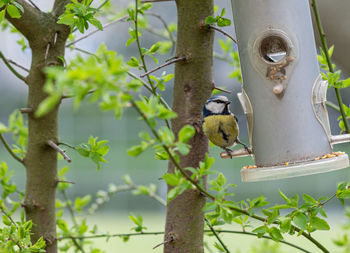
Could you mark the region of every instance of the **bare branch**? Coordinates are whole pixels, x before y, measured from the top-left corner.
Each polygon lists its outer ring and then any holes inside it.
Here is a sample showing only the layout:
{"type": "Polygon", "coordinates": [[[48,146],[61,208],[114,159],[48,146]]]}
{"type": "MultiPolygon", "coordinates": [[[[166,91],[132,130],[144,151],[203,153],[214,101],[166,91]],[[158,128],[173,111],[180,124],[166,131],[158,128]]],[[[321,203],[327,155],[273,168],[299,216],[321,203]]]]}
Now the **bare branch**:
{"type": "Polygon", "coordinates": [[[71,160],[66,154],[56,143],[51,140],[47,141],[47,144],[52,148],[62,155],[67,162],[70,163],[71,161],[71,160]]]}
{"type": "Polygon", "coordinates": [[[226,253],[230,253],[230,252],[227,247],[221,239],[218,234],[215,230],[211,223],[210,222],[207,218],[204,218],[206,223],[209,228],[213,233],[214,235],[217,239],[221,245],[226,251],[226,253]]]}
{"type": "Polygon", "coordinates": [[[229,38],[236,44],[237,44],[237,40],[235,39],[229,34],[223,30],[217,27],[211,25],[207,26],[211,29],[215,30],[221,33],[229,38]]]}
{"type": "Polygon", "coordinates": [[[231,92],[225,89],[218,87],[216,87],[214,82],[213,81],[212,86],[213,91],[215,89],[220,91],[223,92],[230,94],[231,94],[231,92]]]}
{"type": "Polygon", "coordinates": [[[65,6],[72,0],[55,0],[52,12],[52,15],[56,17],[60,16],[64,12],[65,8],[65,6]]]}
{"type": "MultiPolygon", "coordinates": [[[[65,99],[75,97],[71,95],[64,95],[60,98],[63,99],[65,99]]],[[[91,94],[95,92],[95,90],[91,90],[87,92],[87,94],[91,94]]]]}
{"type": "Polygon", "coordinates": [[[105,0],[102,4],[97,7],[98,11],[99,10],[109,2],[109,0],[105,0]]]}
{"type": "Polygon", "coordinates": [[[23,114],[27,113],[28,114],[33,112],[33,109],[31,108],[22,108],[21,107],[20,112],[23,114]]]}
{"type": "MultiPolygon", "coordinates": [[[[68,47],[84,39],[85,39],[98,32],[102,30],[96,29],[92,31],[93,32],[88,33],[85,35],[81,37],[74,41],[67,44],[66,47],[68,47]]],[[[121,22],[125,21],[128,17],[129,16],[125,16],[123,17],[108,23],[104,25],[103,24],[103,29],[107,28],[108,27],[119,22],[121,22]]]]}
{"type": "Polygon", "coordinates": [[[58,180],[55,182],[59,183],[63,183],[74,184],[76,183],[72,181],[62,180],[58,180]]]}
{"type": "Polygon", "coordinates": [[[16,77],[20,79],[26,83],[26,78],[24,77],[20,74],[13,68],[9,62],[2,53],[0,50],[0,57],[5,64],[8,68],[16,77]]]}
{"type": "Polygon", "coordinates": [[[164,67],[172,64],[176,62],[183,61],[187,60],[186,59],[186,57],[179,57],[167,62],[164,64],[157,67],[156,68],[145,73],[140,76],[142,78],[149,75],[150,74],[164,67]]]}
{"type": "Polygon", "coordinates": [[[143,3],[141,4],[148,3],[162,2],[166,2],[169,1],[167,2],[173,1],[175,0],[144,0],[140,2],[143,3]]]}
{"type": "Polygon", "coordinates": [[[163,245],[171,242],[175,240],[174,239],[171,235],[171,237],[163,242],[158,244],[151,249],[155,249],[163,245]]]}
{"type": "Polygon", "coordinates": [[[23,160],[14,153],[7,142],[6,141],[1,133],[0,134],[0,139],[6,149],[12,157],[16,160],[21,163],[23,163],[23,160]]]}
{"type": "Polygon", "coordinates": [[[29,69],[28,69],[21,65],[13,61],[14,60],[7,59],[8,62],[13,65],[29,73],[29,69]]]}
{"type": "Polygon", "coordinates": [[[155,13],[153,13],[147,12],[149,13],[145,13],[145,15],[149,15],[155,17],[160,20],[160,21],[163,25],[167,32],[168,32],[169,38],[171,41],[173,45],[174,46],[176,42],[170,30],[169,29],[168,25],[164,19],[159,15],[155,13]]]}
{"type": "Polygon", "coordinates": [[[27,0],[38,10],[41,11],[39,7],[31,0],[27,0]]]}

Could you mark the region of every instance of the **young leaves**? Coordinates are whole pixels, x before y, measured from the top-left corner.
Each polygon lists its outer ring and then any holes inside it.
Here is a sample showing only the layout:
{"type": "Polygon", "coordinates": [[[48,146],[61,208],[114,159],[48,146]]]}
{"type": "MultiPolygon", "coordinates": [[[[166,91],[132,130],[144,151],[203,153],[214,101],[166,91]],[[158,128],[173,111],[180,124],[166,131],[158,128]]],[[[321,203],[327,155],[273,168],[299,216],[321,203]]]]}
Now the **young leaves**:
{"type": "Polygon", "coordinates": [[[71,29],[76,28],[82,33],[89,28],[89,23],[91,24],[100,30],[103,30],[102,23],[93,16],[100,10],[90,7],[92,0],[85,0],[81,1],[73,0],[65,6],[66,10],[59,18],[58,23],[67,25],[71,27],[71,29]]]}
{"type": "Polygon", "coordinates": [[[220,27],[229,26],[231,25],[231,20],[224,17],[225,13],[226,13],[225,8],[223,8],[220,15],[215,16],[217,17],[210,16],[206,17],[205,22],[205,24],[209,25],[213,25],[216,24],[220,27]]]}
{"type": "Polygon", "coordinates": [[[93,137],[91,136],[88,141],[88,143],[84,143],[80,144],[76,147],[77,152],[82,156],[90,158],[97,166],[97,170],[99,170],[101,166],[101,162],[106,163],[108,162],[104,159],[104,157],[108,152],[110,147],[105,145],[109,142],[107,140],[97,141],[99,137],[93,137]]]}

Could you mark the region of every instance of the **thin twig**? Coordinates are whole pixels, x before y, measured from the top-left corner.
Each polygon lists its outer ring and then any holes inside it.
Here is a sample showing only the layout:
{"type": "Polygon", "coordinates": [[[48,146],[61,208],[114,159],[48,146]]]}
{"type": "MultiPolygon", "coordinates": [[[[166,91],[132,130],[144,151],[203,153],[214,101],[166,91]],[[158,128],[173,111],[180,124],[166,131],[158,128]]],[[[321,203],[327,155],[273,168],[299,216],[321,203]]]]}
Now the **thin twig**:
{"type": "MultiPolygon", "coordinates": [[[[72,239],[72,238],[77,239],[90,239],[103,238],[120,237],[124,237],[141,236],[146,235],[144,236],[151,235],[162,235],[165,233],[162,231],[158,231],[156,232],[145,232],[135,233],[115,234],[102,234],[87,236],[74,236],[76,237],[70,236],[63,236],[58,238],[57,240],[61,240],[72,239]]],[[[220,233],[235,234],[239,234],[253,236],[257,237],[257,234],[249,232],[238,231],[228,230],[217,230],[217,233],[222,234],[220,233]]],[[[283,240],[279,241],[279,242],[295,248],[303,252],[307,253],[311,253],[311,252],[296,245],[283,240]]],[[[273,240],[271,237],[263,235],[262,238],[273,240]]],[[[212,231],[210,230],[204,230],[205,233],[212,233],[212,231]]]]}
{"type": "MultiPolygon", "coordinates": [[[[258,235],[255,233],[243,231],[239,231],[223,230],[217,230],[217,233],[224,233],[237,234],[248,235],[257,237],[258,235]]],[[[297,249],[303,252],[307,253],[311,253],[311,252],[307,250],[302,248],[299,246],[289,242],[282,240],[281,240],[277,242],[282,243],[297,249]]],[[[270,236],[263,235],[262,238],[272,240],[275,240],[270,237],[270,236]]]]}
{"type": "Polygon", "coordinates": [[[16,160],[21,163],[23,163],[23,160],[14,153],[7,142],[6,141],[1,133],[0,134],[0,139],[6,149],[12,157],[16,160]]]}
{"type": "Polygon", "coordinates": [[[20,111],[22,114],[28,114],[33,112],[33,109],[31,108],[21,108],[20,111]]]}
{"type": "MultiPolygon", "coordinates": [[[[74,212],[73,208],[70,202],[65,190],[63,189],[61,192],[66,203],[66,207],[67,207],[72,219],[74,225],[77,229],[79,227],[74,212]]],[[[76,246],[81,252],[85,253],[84,249],[83,248],[76,240],[80,240],[80,244],[81,243],[83,239],[77,238],[70,237],[72,238],[70,238],[76,246]]]]}
{"type": "Polygon", "coordinates": [[[47,141],[47,144],[52,148],[62,155],[65,160],[69,163],[71,162],[71,160],[67,155],[56,143],[51,140],[47,141]]]}
{"type": "Polygon", "coordinates": [[[70,148],[74,150],[77,149],[72,145],[66,143],[60,142],[56,145],[62,145],[70,148]]]}
{"type": "Polygon", "coordinates": [[[160,20],[160,21],[163,25],[169,36],[170,41],[171,39],[172,44],[172,48],[174,48],[176,41],[173,36],[169,28],[167,23],[166,22],[162,17],[162,16],[159,15],[155,13],[148,12],[146,13],[145,14],[145,15],[149,15],[155,17],[160,20]]]}
{"type": "Polygon", "coordinates": [[[142,4],[147,3],[151,3],[162,2],[166,2],[175,1],[173,0],[145,0],[141,1],[142,4]]]}
{"type": "Polygon", "coordinates": [[[29,73],[29,69],[28,69],[21,65],[13,61],[14,60],[7,59],[8,62],[13,65],[29,73]]]}
{"type": "MultiPolygon", "coordinates": [[[[99,29],[96,29],[79,38],[74,41],[71,42],[66,45],[66,47],[68,47],[84,39],[85,39],[98,32],[102,30],[99,29]]],[[[125,21],[128,16],[125,16],[123,17],[108,23],[104,25],[103,24],[103,29],[104,29],[116,23],[120,22],[125,21]]]]}
{"type": "Polygon", "coordinates": [[[237,40],[235,39],[229,34],[223,30],[215,26],[209,25],[208,26],[209,28],[217,31],[221,33],[229,38],[236,44],[237,44],[237,40]]]}
{"type": "Polygon", "coordinates": [[[186,57],[178,57],[180,58],[176,58],[161,65],[139,76],[142,78],[162,68],[172,64],[176,62],[183,61],[187,60],[186,59],[186,57]]]}
{"type": "MultiPolygon", "coordinates": [[[[171,108],[163,98],[162,96],[158,96],[160,95],[155,91],[143,80],[139,77],[133,73],[129,71],[127,72],[129,76],[136,79],[140,81],[146,89],[154,95],[160,98],[160,103],[164,105],[168,110],[171,110],[171,108]]],[[[170,128],[170,124],[168,120],[164,120],[165,123],[168,128],[170,128]]]]}
{"type": "Polygon", "coordinates": [[[335,104],[329,101],[327,101],[325,102],[326,106],[327,106],[332,109],[337,110],[335,111],[340,112],[340,110],[339,106],[338,106],[335,104]]]}
{"type": "Polygon", "coordinates": [[[55,181],[58,183],[62,183],[75,184],[75,182],[66,180],[59,180],[55,181]]]}
{"type": "MultiPolygon", "coordinates": [[[[334,74],[334,69],[331,60],[331,58],[328,52],[328,47],[325,34],[322,26],[316,2],[316,0],[312,0],[312,6],[314,13],[316,22],[320,37],[322,45],[322,47],[326,57],[328,67],[330,72],[334,74]]],[[[345,111],[343,107],[342,97],[341,96],[340,89],[334,87],[334,88],[339,106],[340,111],[344,125],[345,131],[346,133],[350,133],[350,128],[347,119],[345,111]]]]}
{"type": "Polygon", "coordinates": [[[207,218],[204,218],[207,225],[210,229],[221,245],[221,246],[225,249],[226,253],[230,253],[230,252],[227,247],[221,239],[214,228],[213,227],[210,222],[207,218]]]}
{"type": "Polygon", "coordinates": [[[8,61],[2,53],[0,50],[0,57],[5,64],[8,68],[16,77],[20,79],[26,83],[26,78],[24,77],[15,70],[8,61]]]}
{"type": "Polygon", "coordinates": [[[171,242],[175,240],[174,239],[172,236],[170,239],[166,240],[161,243],[158,244],[151,249],[155,249],[161,246],[171,242]]]}
{"type": "Polygon", "coordinates": [[[105,0],[101,5],[96,8],[99,10],[103,7],[103,6],[109,2],[109,0],[105,0]]]}
{"type": "MultiPolygon", "coordinates": [[[[199,183],[193,179],[186,172],[179,164],[171,152],[168,146],[162,144],[162,146],[169,157],[169,159],[173,164],[175,168],[179,170],[182,175],[200,192],[206,197],[207,197],[213,201],[215,201],[216,197],[210,193],[199,183]]],[[[310,234],[300,230],[297,226],[292,225],[292,227],[296,232],[301,234],[315,245],[321,250],[326,253],[330,252],[319,242],[310,235],[310,234]]],[[[162,142],[160,137],[156,130],[151,125],[146,116],[142,112],[135,102],[131,99],[133,106],[143,119],[153,134],[160,143],[162,142]]],[[[229,207],[230,210],[243,214],[260,221],[265,222],[266,218],[253,214],[249,213],[249,211],[239,208],[233,207],[229,207]]],[[[276,221],[272,223],[278,225],[280,222],[276,221]]]]}
{"type": "MultiPolygon", "coordinates": [[[[135,30],[135,34],[137,46],[142,63],[143,66],[141,67],[143,68],[145,73],[147,73],[148,72],[144,57],[144,54],[143,54],[141,45],[138,33],[138,12],[139,14],[138,6],[139,0],[135,0],[135,17],[134,22],[135,30]]],[[[156,92],[155,91],[155,89],[149,75],[147,75],[147,78],[150,85],[152,89],[152,93],[156,92]]]]}
{"type": "Polygon", "coordinates": [[[31,0],[28,0],[32,5],[34,7],[38,10],[41,11],[39,7],[31,0]]]}
{"type": "MultiPolygon", "coordinates": [[[[64,95],[60,98],[63,99],[65,99],[75,97],[72,95],[64,95]]],[[[87,94],[91,94],[95,92],[95,90],[91,90],[87,92],[87,94]]]]}

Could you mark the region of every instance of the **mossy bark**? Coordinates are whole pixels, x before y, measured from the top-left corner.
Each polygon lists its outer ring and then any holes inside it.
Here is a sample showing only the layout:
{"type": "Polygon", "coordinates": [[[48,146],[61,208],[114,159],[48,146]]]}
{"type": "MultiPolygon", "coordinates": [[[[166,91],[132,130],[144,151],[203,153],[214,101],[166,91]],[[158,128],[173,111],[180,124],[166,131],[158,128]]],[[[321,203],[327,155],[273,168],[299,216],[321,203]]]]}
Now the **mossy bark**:
{"type": "MultiPolygon", "coordinates": [[[[46,115],[40,118],[35,117],[34,113],[28,113],[28,150],[23,162],[27,173],[25,199],[23,205],[26,215],[26,220],[31,220],[34,224],[32,228],[32,241],[34,244],[41,236],[46,242],[46,252],[51,253],[57,252],[56,228],[55,197],[57,181],[57,152],[47,145],[48,140],[58,141],[58,106],[46,115]]],[[[47,96],[43,89],[46,80],[44,68],[51,65],[61,65],[62,63],[59,57],[64,57],[65,47],[65,43],[70,32],[69,27],[57,24],[57,17],[63,10],[63,4],[68,1],[55,1],[53,13],[44,13],[34,8],[22,0],[17,0],[24,8],[24,12],[20,19],[15,19],[7,18],[27,39],[32,52],[32,60],[29,75],[25,78],[28,85],[28,108],[32,108],[34,112],[40,104],[47,96]]]]}
{"type": "MultiPolygon", "coordinates": [[[[206,17],[213,14],[213,0],[176,0],[178,15],[178,27],[176,56],[180,57],[185,56],[187,61],[175,63],[175,80],[173,98],[173,110],[180,116],[172,121],[172,129],[176,135],[184,125],[189,124],[200,126],[202,106],[211,94],[213,79],[212,74],[213,32],[204,25],[204,21],[206,17]]],[[[181,253],[183,252],[198,253],[204,252],[203,243],[204,214],[202,210],[206,201],[205,197],[196,190],[188,190],[168,204],[167,210],[165,238],[164,253],[170,253],[174,252],[181,253]]],[[[189,143],[192,147],[190,153],[186,156],[181,158],[181,167],[198,167],[200,161],[204,160],[205,155],[208,151],[208,139],[199,131],[189,143]]],[[[170,162],[169,167],[169,172],[174,172],[174,167],[170,162]]]]}

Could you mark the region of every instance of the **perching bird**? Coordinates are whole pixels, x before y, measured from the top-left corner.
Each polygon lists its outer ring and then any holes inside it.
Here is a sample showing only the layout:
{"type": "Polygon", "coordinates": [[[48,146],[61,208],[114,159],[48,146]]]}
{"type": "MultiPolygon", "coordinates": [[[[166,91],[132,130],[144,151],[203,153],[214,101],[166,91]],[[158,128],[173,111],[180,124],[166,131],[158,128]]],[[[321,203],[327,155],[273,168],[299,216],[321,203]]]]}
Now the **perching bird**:
{"type": "Polygon", "coordinates": [[[251,152],[245,144],[241,143],[238,137],[239,133],[239,128],[237,122],[237,118],[230,112],[229,107],[230,101],[224,96],[213,96],[207,100],[203,108],[203,116],[202,127],[204,133],[212,143],[220,147],[226,151],[228,155],[232,158],[231,152],[233,151],[227,147],[231,147],[234,143],[238,143],[244,146],[244,147],[250,154],[251,152]]]}

